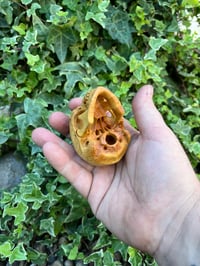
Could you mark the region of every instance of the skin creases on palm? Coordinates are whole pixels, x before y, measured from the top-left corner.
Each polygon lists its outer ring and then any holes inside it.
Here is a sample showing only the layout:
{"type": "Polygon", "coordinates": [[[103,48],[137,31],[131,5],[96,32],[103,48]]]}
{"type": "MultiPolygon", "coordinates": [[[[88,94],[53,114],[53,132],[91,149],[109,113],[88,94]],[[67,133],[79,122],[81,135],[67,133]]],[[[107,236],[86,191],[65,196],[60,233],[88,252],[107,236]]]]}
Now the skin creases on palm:
{"type": "Polygon", "coordinates": [[[103,87],[98,87],[90,91],[86,94],[81,105],[73,110],[70,120],[70,134],[72,141],[74,147],[79,156],[87,162],[94,166],[109,165],[113,164],[121,160],[126,151],[131,138],[129,131],[124,128],[123,118],[124,112],[123,108],[118,98],[109,90],[103,87]]]}

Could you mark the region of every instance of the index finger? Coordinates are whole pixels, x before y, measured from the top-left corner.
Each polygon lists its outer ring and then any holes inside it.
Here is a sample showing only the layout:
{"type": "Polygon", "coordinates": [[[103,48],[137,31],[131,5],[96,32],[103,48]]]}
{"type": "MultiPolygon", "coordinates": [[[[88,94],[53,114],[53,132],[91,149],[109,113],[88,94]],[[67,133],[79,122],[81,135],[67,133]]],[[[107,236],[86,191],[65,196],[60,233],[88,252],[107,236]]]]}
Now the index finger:
{"type": "Polygon", "coordinates": [[[67,154],[66,150],[58,143],[48,142],[43,145],[43,152],[49,163],[62,175],[74,186],[76,190],[86,198],[87,198],[88,194],[89,193],[92,181],[92,174],[85,168],[78,163],[78,157],[75,152],[73,155],[68,153],[67,154]]]}
{"type": "Polygon", "coordinates": [[[78,97],[71,99],[69,103],[69,108],[72,110],[76,108],[77,107],[82,104],[82,98],[78,97]]]}

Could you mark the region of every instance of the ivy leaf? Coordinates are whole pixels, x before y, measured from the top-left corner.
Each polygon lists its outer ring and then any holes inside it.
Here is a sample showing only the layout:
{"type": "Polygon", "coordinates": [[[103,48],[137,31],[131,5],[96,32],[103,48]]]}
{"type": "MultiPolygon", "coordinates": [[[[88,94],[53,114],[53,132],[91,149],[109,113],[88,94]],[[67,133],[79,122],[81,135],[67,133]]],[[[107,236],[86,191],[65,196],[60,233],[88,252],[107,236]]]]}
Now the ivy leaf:
{"type": "MultiPolygon", "coordinates": [[[[37,3],[33,3],[31,6],[31,8],[27,10],[27,13],[28,17],[35,15],[36,15],[36,10],[41,8],[41,6],[37,3]]],[[[32,2],[32,0],[27,0],[28,3],[28,1],[32,2]]]]}
{"type": "Polygon", "coordinates": [[[38,33],[35,29],[35,31],[33,31],[29,29],[28,29],[24,38],[23,45],[22,49],[24,53],[30,53],[29,48],[30,50],[30,47],[37,44],[38,43],[37,38],[38,33]]]}
{"type": "Polygon", "coordinates": [[[3,197],[1,198],[1,202],[2,204],[6,204],[10,202],[13,198],[13,194],[12,194],[8,192],[4,191],[3,193],[3,197]]]}
{"type": "Polygon", "coordinates": [[[103,261],[105,266],[107,265],[111,266],[115,266],[114,259],[112,251],[106,250],[104,254],[104,258],[103,261]]]}
{"type": "Polygon", "coordinates": [[[183,7],[191,8],[198,7],[200,6],[199,0],[183,0],[181,4],[183,7]]]}
{"type": "Polygon", "coordinates": [[[131,264],[132,265],[136,265],[137,263],[137,251],[132,247],[128,247],[127,251],[129,256],[129,260],[128,260],[131,264]]]}
{"type": "Polygon", "coordinates": [[[33,100],[29,98],[26,98],[24,101],[24,109],[25,113],[17,115],[16,117],[19,134],[20,138],[21,138],[25,137],[25,133],[28,127],[30,126],[37,127],[41,122],[43,110],[43,108],[48,104],[44,102],[43,103],[42,99],[38,100],[35,99],[33,100]]]}
{"type": "Polygon", "coordinates": [[[150,39],[149,44],[151,48],[155,51],[158,51],[162,46],[168,42],[168,40],[166,39],[160,38],[150,37],[150,39]]]}
{"type": "Polygon", "coordinates": [[[9,70],[7,71],[12,71],[15,65],[16,65],[19,58],[18,58],[17,54],[4,54],[3,58],[1,59],[3,59],[3,63],[0,66],[4,69],[9,70]]]}
{"type": "Polygon", "coordinates": [[[53,25],[50,29],[48,38],[48,42],[54,45],[54,49],[57,56],[60,62],[63,63],[65,60],[67,54],[67,50],[70,45],[74,44],[77,40],[77,36],[75,32],[72,28],[70,28],[67,26],[58,26],[53,25]]]}
{"type": "Polygon", "coordinates": [[[27,184],[23,185],[23,184],[21,185],[20,189],[22,196],[23,200],[27,202],[33,202],[33,204],[32,209],[37,210],[41,207],[42,203],[47,199],[45,195],[41,192],[40,187],[38,187],[34,182],[31,184],[27,184]]]}
{"type": "Polygon", "coordinates": [[[8,241],[6,242],[4,242],[4,243],[0,245],[0,255],[6,258],[10,256],[12,252],[12,247],[10,242],[8,241]]]}
{"type": "Polygon", "coordinates": [[[111,244],[111,240],[109,236],[107,235],[106,231],[103,231],[103,229],[100,235],[93,248],[94,250],[98,250],[102,248],[106,247],[111,244]]]}
{"type": "MultiPolygon", "coordinates": [[[[4,15],[5,15],[6,20],[8,24],[11,24],[13,19],[13,8],[10,2],[8,1],[0,1],[0,13],[4,15]]],[[[2,16],[1,17],[2,19],[2,16]]]]}
{"type": "Polygon", "coordinates": [[[28,65],[33,66],[37,63],[35,62],[38,62],[40,58],[39,57],[38,55],[33,55],[29,53],[25,53],[25,55],[27,59],[28,65]]]}
{"type": "Polygon", "coordinates": [[[68,254],[68,259],[71,260],[75,260],[77,258],[78,252],[78,247],[76,244],[70,251],[69,256],[68,254]]]}
{"type": "Polygon", "coordinates": [[[95,1],[93,5],[91,5],[89,9],[88,8],[85,18],[86,22],[87,21],[91,19],[95,21],[99,24],[104,28],[105,28],[105,23],[106,17],[105,13],[107,9],[108,4],[109,6],[109,1],[107,0],[103,0],[99,1],[95,1]]]}
{"type": "Polygon", "coordinates": [[[144,57],[145,60],[149,60],[156,61],[157,57],[156,56],[156,51],[152,49],[150,49],[146,54],[144,57]]]}
{"type": "Polygon", "coordinates": [[[31,3],[33,1],[31,0],[21,0],[22,4],[27,5],[31,3]]]}
{"type": "Polygon", "coordinates": [[[98,1],[98,6],[99,10],[103,12],[107,11],[108,5],[109,7],[110,0],[100,0],[102,1],[98,1]]]}
{"type": "Polygon", "coordinates": [[[48,232],[51,236],[55,237],[56,236],[55,234],[54,225],[55,221],[53,217],[49,217],[51,218],[41,220],[40,223],[40,227],[41,233],[44,233],[48,232]]]}
{"type": "Polygon", "coordinates": [[[6,142],[9,138],[9,137],[13,135],[14,134],[10,133],[0,132],[0,145],[6,142]]]}
{"type": "MultiPolygon", "coordinates": [[[[31,68],[31,71],[35,71],[36,73],[43,74],[45,71],[46,61],[42,60],[37,61],[31,68]]],[[[46,77],[47,79],[49,75],[48,75],[47,71],[46,71],[45,75],[46,73],[46,77]]]]}
{"type": "Polygon", "coordinates": [[[78,81],[83,81],[84,77],[86,77],[86,73],[84,67],[81,62],[69,62],[62,64],[56,68],[56,70],[60,70],[60,75],[65,75],[66,77],[66,81],[64,85],[64,89],[66,93],[67,98],[70,98],[71,96],[72,91],[75,85],[78,81]]]}
{"type": "Polygon", "coordinates": [[[7,216],[5,215],[13,216],[15,217],[15,221],[14,223],[15,225],[19,225],[21,222],[25,221],[26,215],[25,215],[28,209],[28,207],[25,203],[21,202],[19,202],[16,207],[5,206],[3,214],[3,217],[7,216]]]}
{"type": "Polygon", "coordinates": [[[102,248],[100,251],[95,252],[91,253],[88,257],[84,258],[84,263],[87,263],[85,264],[92,262],[94,262],[94,265],[102,265],[102,259],[104,256],[104,252],[102,248]]]}
{"type": "Polygon", "coordinates": [[[33,265],[45,265],[46,260],[47,256],[47,254],[42,253],[30,247],[27,247],[27,255],[28,261],[32,261],[33,263],[33,265]]]}
{"type": "Polygon", "coordinates": [[[67,80],[64,85],[64,90],[66,93],[66,97],[68,98],[72,97],[71,96],[72,91],[75,86],[75,84],[79,81],[83,81],[83,77],[81,73],[73,73],[73,76],[72,73],[68,72],[67,71],[66,76],[67,80]]]}
{"type": "Polygon", "coordinates": [[[148,23],[148,20],[146,18],[146,14],[144,10],[145,9],[140,6],[138,4],[135,10],[135,12],[133,12],[132,16],[134,23],[135,26],[138,32],[140,32],[141,31],[143,26],[148,23]]]}
{"type": "Polygon", "coordinates": [[[190,151],[194,153],[199,159],[200,157],[200,143],[198,142],[192,142],[189,149],[190,149],[190,151]]]}
{"type": "Polygon", "coordinates": [[[27,253],[25,249],[24,248],[23,243],[19,243],[13,250],[11,255],[9,259],[9,262],[12,263],[16,261],[22,261],[27,259],[27,253]]]}
{"type": "Polygon", "coordinates": [[[35,13],[34,15],[33,13],[32,18],[32,19],[35,30],[37,30],[38,35],[41,37],[43,37],[43,39],[45,39],[44,36],[46,36],[48,31],[48,28],[35,13]]]}
{"type": "Polygon", "coordinates": [[[166,32],[177,32],[179,30],[179,26],[176,18],[174,16],[172,20],[173,21],[171,21],[166,30],[168,31],[166,32]]]}
{"type": "Polygon", "coordinates": [[[65,5],[70,9],[74,11],[76,10],[78,4],[78,0],[63,0],[63,5],[65,5]]]}
{"type": "Polygon", "coordinates": [[[86,21],[91,19],[95,21],[100,24],[104,29],[105,26],[105,21],[106,17],[104,13],[100,12],[96,13],[94,13],[90,11],[88,11],[85,18],[86,20],[86,21]]]}
{"type": "Polygon", "coordinates": [[[18,24],[20,25],[13,26],[13,29],[19,33],[20,35],[24,36],[26,31],[26,25],[23,23],[18,24]]]}
{"type": "Polygon", "coordinates": [[[177,119],[179,120],[175,123],[171,123],[171,126],[175,133],[180,134],[184,136],[188,136],[191,130],[191,127],[185,123],[186,122],[181,119],[177,119]]]}
{"type": "Polygon", "coordinates": [[[110,6],[108,10],[108,12],[106,12],[105,27],[112,39],[116,40],[123,44],[130,46],[132,42],[132,32],[136,30],[131,26],[129,22],[129,18],[127,13],[121,10],[110,6]]]}

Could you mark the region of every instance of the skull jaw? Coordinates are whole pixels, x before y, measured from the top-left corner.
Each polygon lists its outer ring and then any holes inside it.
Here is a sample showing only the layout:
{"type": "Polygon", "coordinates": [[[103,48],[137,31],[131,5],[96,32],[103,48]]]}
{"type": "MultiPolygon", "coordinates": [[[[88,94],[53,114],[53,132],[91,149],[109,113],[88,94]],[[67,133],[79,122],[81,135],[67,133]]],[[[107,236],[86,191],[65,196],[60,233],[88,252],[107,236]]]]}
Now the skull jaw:
{"type": "Polygon", "coordinates": [[[119,132],[118,134],[114,133],[112,133],[112,135],[107,134],[105,137],[103,134],[99,140],[96,139],[96,135],[92,134],[88,135],[91,137],[79,138],[75,133],[74,135],[71,131],[71,138],[73,143],[77,143],[74,146],[75,150],[82,159],[88,163],[94,166],[102,166],[115,164],[121,160],[126,152],[128,145],[130,141],[130,134],[127,130],[123,130],[123,132],[119,132]],[[110,137],[110,139],[106,141],[106,137],[110,137]],[[113,139],[113,136],[116,136],[116,139],[113,139]]]}

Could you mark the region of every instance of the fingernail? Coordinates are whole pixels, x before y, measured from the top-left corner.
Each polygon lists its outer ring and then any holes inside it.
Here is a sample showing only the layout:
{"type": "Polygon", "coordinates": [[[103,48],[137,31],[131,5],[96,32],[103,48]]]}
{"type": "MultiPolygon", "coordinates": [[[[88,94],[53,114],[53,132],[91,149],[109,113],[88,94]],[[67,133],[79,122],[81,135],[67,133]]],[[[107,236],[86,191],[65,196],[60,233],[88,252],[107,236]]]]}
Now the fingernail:
{"type": "Polygon", "coordinates": [[[152,97],[153,95],[154,90],[152,85],[147,85],[146,88],[146,94],[148,97],[152,97]]]}

